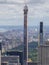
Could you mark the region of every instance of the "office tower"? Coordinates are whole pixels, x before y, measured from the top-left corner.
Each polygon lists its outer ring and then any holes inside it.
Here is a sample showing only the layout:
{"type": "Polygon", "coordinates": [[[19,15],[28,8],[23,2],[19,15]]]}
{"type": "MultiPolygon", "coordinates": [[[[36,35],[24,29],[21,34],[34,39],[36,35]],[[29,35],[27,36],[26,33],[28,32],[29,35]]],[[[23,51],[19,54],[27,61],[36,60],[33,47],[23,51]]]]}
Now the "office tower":
{"type": "Polygon", "coordinates": [[[2,45],[1,46],[2,40],[0,40],[0,65],[1,65],[1,57],[2,45]]]}
{"type": "Polygon", "coordinates": [[[41,46],[43,43],[43,22],[40,22],[40,34],[39,32],[40,36],[40,40],[39,41],[41,46]]]}
{"type": "Polygon", "coordinates": [[[19,60],[21,64],[22,65],[23,65],[23,52],[14,50],[14,52],[12,49],[11,51],[7,51],[6,53],[7,57],[8,55],[11,56],[19,56],[19,60]]]}
{"type": "Polygon", "coordinates": [[[43,22],[41,22],[40,25],[40,37],[41,35],[40,40],[40,46],[38,46],[38,65],[49,65],[49,42],[44,42],[43,44],[43,22]]]}
{"type": "Polygon", "coordinates": [[[21,65],[21,63],[19,61],[19,56],[10,55],[12,56],[8,55],[6,56],[2,55],[1,60],[3,65],[6,65],[4,64],[9,65],[21,65]]]}
{"type": "Polygon", "coordinates": [[[24,7],[24,52],[23,50],[24,54],[24,65],[28,65],[27,61],[28,59],[28,46],[27,35],[27,18],[28,8],[26,4],[24,7]]]}
{"type": "Polygon", "coordinates": [[[38,57],[39,59],[38,58],[38,62],[39,60],[38,65],[49,65],[49,43],[48,41],[48,45],[44,43],[44,45],[40,45],[38,48],[38,57]]]}

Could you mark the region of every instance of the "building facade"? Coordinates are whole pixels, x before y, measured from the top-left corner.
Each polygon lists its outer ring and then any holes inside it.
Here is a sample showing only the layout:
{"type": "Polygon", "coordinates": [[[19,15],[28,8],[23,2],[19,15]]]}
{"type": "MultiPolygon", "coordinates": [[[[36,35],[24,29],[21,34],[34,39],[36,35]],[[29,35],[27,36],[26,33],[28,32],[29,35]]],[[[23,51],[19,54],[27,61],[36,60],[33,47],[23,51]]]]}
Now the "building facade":
{"type": "Polygon", "coordinates": [[[38,56],[38,65],[49,65],[49,45],[40,45],[38,48],[38,53],[39,51],[38,56]]]}

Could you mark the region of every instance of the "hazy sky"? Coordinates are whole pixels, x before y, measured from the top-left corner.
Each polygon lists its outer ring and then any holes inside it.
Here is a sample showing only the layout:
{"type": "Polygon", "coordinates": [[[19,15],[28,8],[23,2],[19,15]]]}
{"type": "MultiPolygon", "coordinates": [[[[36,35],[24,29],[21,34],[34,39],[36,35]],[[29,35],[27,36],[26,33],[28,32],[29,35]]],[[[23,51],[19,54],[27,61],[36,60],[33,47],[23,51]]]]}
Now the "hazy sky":
{"type": "MultiPolygon", "coordinates": [[[[14,4],[4,4],[6,3],[2,4],[0,3],[0,25],[16,25],[14,26],[18,25],[16,26],[20,25],[23,25],[24,21],[23,20],[23,15],[24,17],[23,12],[24,4],[21,3],[24,3],[24,0],[0,0],[0,2],[6,2],[11,3],[16,3],[14,4]]],[[[26,0],[26,1],[28,4],[27,3],[28,7],[28,25],[31,26],[35,25],[39,25],[39,22],[42,21],[44,22],[44,25],[49,25],[49,0],[26,0]]]]}

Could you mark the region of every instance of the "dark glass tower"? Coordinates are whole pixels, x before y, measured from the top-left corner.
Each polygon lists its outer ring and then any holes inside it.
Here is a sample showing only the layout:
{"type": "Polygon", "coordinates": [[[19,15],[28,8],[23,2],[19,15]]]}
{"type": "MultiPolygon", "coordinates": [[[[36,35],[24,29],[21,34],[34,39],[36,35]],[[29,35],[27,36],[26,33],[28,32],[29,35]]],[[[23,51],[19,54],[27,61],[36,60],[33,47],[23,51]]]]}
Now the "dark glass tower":
{"type": "Polygon", "coordinates": [[[24,65],[28,65],[27,61],[28,59],[28,46],[27,35],[27,18],[28,8],[26,4],[24,7],[24,65]]]}
{"type": "Polygon", "coordinates": [[[43,22],[40,22],[40,45],[44,44],[43,43],[43,22]]]}

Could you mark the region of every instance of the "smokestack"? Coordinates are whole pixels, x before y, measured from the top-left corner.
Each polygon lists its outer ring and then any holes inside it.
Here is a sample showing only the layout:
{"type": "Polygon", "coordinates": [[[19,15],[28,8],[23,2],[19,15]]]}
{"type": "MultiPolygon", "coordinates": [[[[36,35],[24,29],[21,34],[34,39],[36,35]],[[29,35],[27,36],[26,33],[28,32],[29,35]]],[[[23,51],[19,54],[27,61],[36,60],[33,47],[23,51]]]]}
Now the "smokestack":
{"type": "Polygon", "coordinates": [[[40,22],[40,45],[43,45],[43,22],[40,22]]]}
{"type": "Polygon", "coordinates": [[[26,4],[24,7],[24,65],[28,65],[27,60],[28,62],[28,46],[27,35],[27,18],[28,8],[26,4]]]}

